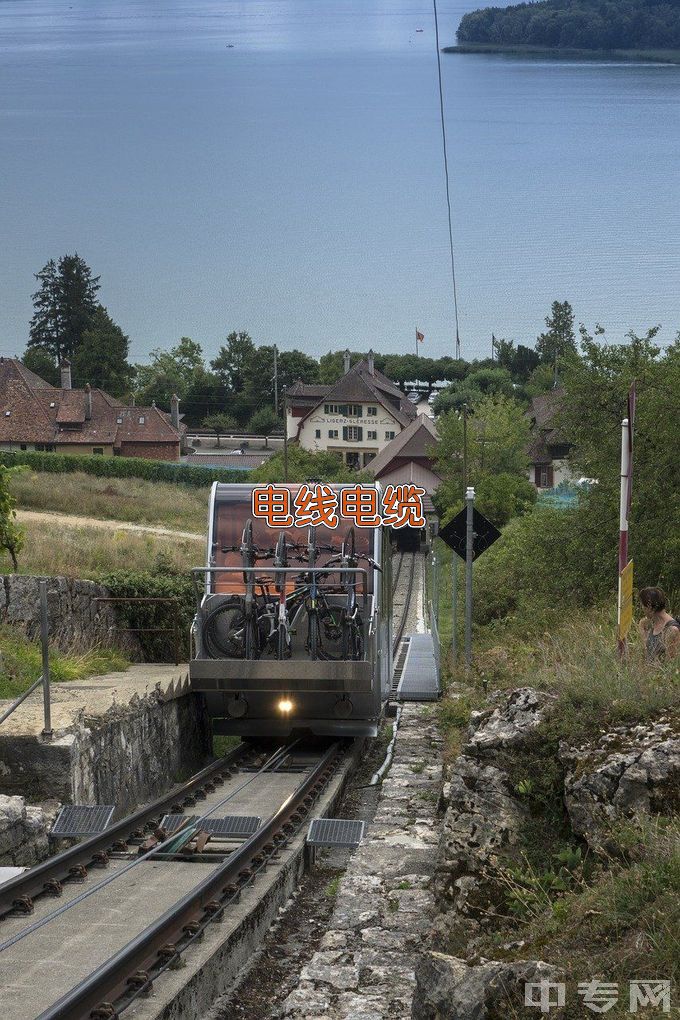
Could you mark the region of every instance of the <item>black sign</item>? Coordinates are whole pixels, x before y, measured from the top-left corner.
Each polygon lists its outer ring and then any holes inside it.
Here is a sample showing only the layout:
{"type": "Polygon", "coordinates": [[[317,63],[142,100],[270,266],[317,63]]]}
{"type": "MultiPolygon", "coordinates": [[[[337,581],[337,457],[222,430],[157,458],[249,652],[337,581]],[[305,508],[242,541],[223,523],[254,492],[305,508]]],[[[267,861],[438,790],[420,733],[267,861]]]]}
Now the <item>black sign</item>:
{"type": "MultiPolygon", "coordinates": [[[[463,508],[451,522],[439,530],[438,535],[461,559],[465,560],[466,550],[467,508],[463,508]]],[[[473,508],[473,560],[477,558],[499,538],[501,533],[483,514],[473,508]]]]}

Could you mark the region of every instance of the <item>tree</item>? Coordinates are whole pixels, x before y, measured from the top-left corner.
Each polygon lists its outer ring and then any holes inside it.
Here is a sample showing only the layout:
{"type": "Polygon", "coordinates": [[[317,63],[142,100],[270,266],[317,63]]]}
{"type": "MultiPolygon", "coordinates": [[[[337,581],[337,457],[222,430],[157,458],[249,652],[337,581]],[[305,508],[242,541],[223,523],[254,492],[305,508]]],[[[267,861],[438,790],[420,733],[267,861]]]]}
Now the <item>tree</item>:
{"type": "Polygon", "coordinates": [[[48,384],[56,387],[60,387],[60,371],[53,357],[48,354],[42,348],[34,348],[32,349],[27,349],[22,357],[22,361],[26,368],[38,376],[48,384]]]}
{"type": "Polygon", "coordinates": [[[220,436],[225,433],[230,432],[235,432],[238,428],[238,424],[232,416],[224,413],[214,413],[203,419],[203,426],[208,429],[214,431],[217,437],[217,448],[220,448],[220,436]]]}
{"type": "Polygon", "coordinates": [[[254,433],[264,435],[265,439],[265,448],[268,448],[268,438],[271,433],[283,427],[282,420],[274,412],[270,407],[263,407],[252,415],[248,425],[248,430],[254,433]]]}
{"type": "MultiPolygon", "coordinates": [[[[352,482],[371,481],[370,476],[346,467],[340,457],[334,453],[308,451],[296,444],[290,444],[288,451],[288,482],[352,482]]],[[[250,473],[250,480],[259,483],[278,483],[284,481],[284,451],[278,451],[250,473]]]]}
{"type": "Polygon", "coordinates": [[[40,288],[32,297],[34,312],[30,325],[30,337],[27,347],[40,349],[53,358],[58,365],[63,358],[73,359],[82,344],[84,334],[90,327],[98,304],[96,295],[100,288],[99,277],[93,277],[91,270],[82,258],[76,254],[62,256],[57,264],[51,259],[35,277],[40,283],[40,288]]]}
{"type": "Polygon", "coordinates": [[[474,408],[483,397],[482,391],[468,385],[466,379],[461,382],[455,383],[440,392],[436,397],[432,405],[435,416],[439,416],[451,411],[461,411],[466,406],[470,409],[474,408]]]}
{"type": "Polygon", "coordinates": [[[437,468],[444,481],[438,492],[439,506],[451,517],[462,505],[465,485],[481,485],[489,476],[500,475],[525,477],[528,463],[527,454],[530,424],[522,406],[514,400],[500,395],[486,395],[479,400],[472,414],[468,415],[467,430],[467,477],[464,479],[464,424],[462,414],[456,411],[447,412],[438,421],[439,444],[437,448],[437,468]]]}
{"type": "Polygon", "coordinates": [[[279,394],[283,385],[290,386],[297,380],[309,384],[319,382],[319,364],[316,359],[298,350],[294,350],[280,352],[278,358],[279,394]]]}
{"type": "Polygon", "coordinates": [[[136,365],[135,395],[140,404],[151,404],[153,400],[162,407],[169,407],[172,395],[176,394],[182,400],[194,381],[197,374],[205,371],[202,350],[200,345],[187,337],[182,337],[176,346],[167,351],[158,348],[151,351],[151,363],[147,365],[136,365]]]}
{"type": "Polygon", "coordinates": [[[10,555],[14,571],[18,571],[18,555],[23,545],[24,533],[16,523],[16,501],[10,490],[10,479],[17,469],[0,466],[0,549],[4,549],[10,555]]]}
{"type": "Polygon", "coordinates": [[[221,346],[215,358],[210,364],[213,370],[223,383],[225,390],[233,394],[240,393],[245,387],[246,374],[249,363],[254,355],[256,348],[249,334],[244,331],[233,331],[227,336],[226,344],[221,346]]]}
{"type": "Polygon", "coordinates": [[[499,367],[475,370],[467,375],[465,382],[468,387],[479,390],[483,393],[500,393],[511,398],[514,392],[512,380],[509,370],[499,367]]]}
{"type": "Polygon", "coordinates": [[[574,316],[572,307],[568,301],[561,302],[553,301],[551,315],[544,319],[548,330],[537,338],[536,350],[540,357],[541,361],[554,366],[556,373],[558,364],[571,354],[577,354],[576,342],[574,330],[574,316]]]}
{"type": "Polygon", "coordinates": [[[88,328],[84,333],[82,342],[74,356],[72,366],[74,381],[81,387],[88,383],[92,386],[103,389],[117,397],[127,394],[131,385],[133,371],[127,360],[129,348],[129,339],[112,319],[104,306],[98,304],[88,328]]]}

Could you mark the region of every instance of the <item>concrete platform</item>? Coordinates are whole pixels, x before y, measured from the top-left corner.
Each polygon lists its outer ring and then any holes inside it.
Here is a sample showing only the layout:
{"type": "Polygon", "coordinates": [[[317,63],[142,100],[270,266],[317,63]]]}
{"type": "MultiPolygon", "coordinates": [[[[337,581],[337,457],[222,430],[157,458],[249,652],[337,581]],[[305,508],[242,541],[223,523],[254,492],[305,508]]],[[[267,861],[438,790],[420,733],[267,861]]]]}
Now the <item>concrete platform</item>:
{"type": "MultiPolygon", "coordinates": [[[[33,801],[51,799],[75,803],[116,803],[118,815],[166,790],[177,778],[199,768],[211,751],[210,727],[201,699],[189,691],[188,665],[134,664],[126,671],[51,686],[53,739],[44,739],[42,691],[36,691],[0,727],[0,793],[19,794],[33,801]]],[[[0,701],[0,710],[10,704],[0,701]]]]}

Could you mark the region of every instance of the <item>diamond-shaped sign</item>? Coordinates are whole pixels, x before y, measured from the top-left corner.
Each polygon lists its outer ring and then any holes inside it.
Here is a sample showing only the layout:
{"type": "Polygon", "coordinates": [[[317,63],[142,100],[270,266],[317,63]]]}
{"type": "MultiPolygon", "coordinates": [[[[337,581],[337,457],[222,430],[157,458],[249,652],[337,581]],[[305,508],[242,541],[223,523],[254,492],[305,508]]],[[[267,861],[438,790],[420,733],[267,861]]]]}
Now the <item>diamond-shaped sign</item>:
{"type": "MultiPolygon", "coordinates": [[[[466,555],[467,508],[465,508],[448,524],[439,530],[438,536],[464,561],[466,555]]],[[[501,532],[482,514],[473,507],[473,560],[480,556],[491,545],[500,537],[501,532]]]]}

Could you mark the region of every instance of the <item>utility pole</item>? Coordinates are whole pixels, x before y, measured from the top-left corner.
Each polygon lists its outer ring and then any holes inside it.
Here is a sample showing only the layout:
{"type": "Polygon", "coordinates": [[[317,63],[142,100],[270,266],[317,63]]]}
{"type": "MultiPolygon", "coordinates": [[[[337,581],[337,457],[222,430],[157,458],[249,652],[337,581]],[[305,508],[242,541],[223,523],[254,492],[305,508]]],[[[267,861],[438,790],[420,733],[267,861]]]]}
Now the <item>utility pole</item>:
{"type": "Polygon", "coordinates": [[[473,513],[475,492],[473,487],[467,487],[465,496],[466,504],[466,564],[465,575],[466,589],[465,612],[465,669],[466,673],[470,671],[472,662],[472,578],[474,533],[473,526],[473,513]]]}
{"type": "Polygon", "coordinates": [[[282,389],[283,401],[283,413],[284,435],[283,449],[284,455],[284,483],[288,483],[288,447],[287,426],[286,403],[286,386],[284,385],[282,389]]]}
{"type": "Polygon", "coordinates": [[[468,470],[467,459],[468,461],[467,452],[467,423],[468,411],[467,404],[463,404],[463,491],[467,489],[468,470]]]}
{"type": "Polygon", "coordinates": [[[492,334],[491,343],[491,359],[492,363],[494,361],[495,347],[496,343],[494,334],[492,334]]]}
{"type": "Polygon", "coordinates": [[[274,406],[275,414],[278,414],[279,407],[278,396],[278,352],[277,345],[274,345],[274,373],[273,377],[274,389],[274,406]]]}

